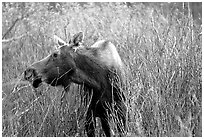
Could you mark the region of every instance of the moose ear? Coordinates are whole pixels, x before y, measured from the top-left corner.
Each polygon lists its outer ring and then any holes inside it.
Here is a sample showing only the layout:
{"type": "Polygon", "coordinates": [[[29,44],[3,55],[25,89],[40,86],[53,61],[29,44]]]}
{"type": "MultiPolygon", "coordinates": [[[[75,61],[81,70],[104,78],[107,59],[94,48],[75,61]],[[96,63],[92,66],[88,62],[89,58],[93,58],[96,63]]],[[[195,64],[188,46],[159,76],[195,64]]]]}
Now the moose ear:
{"type": "Polygon", "coordinates": [[[54,36],[54,41],[60,46],[61,46],[68,44],[59,37],[55,35],[54,36]]]}
{"type": "Polygon", "coordinates": [[[82,43],[83,39],[83,34],[84,33],[80,32],[76,34],[75,34],[72,39],[71,39],[69,43],[72,43],[77,46],[81,43],[82,43]]]}

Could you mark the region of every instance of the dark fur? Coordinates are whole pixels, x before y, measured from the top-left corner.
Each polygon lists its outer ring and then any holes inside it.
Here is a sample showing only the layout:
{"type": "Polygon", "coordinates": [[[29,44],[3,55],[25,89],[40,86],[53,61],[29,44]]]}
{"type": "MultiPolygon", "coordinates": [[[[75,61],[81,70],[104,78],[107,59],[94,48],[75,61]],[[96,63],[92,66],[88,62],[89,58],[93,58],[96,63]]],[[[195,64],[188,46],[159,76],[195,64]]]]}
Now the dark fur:
{"type": "Polygon", "coordinates": [[[103,130],[107,136],[111,136],[111,132],[109,122],[110,118],[110,114],[114,116],[117,122],[118,130],[120,133],[120,135],[124,135],[126,127],[126,107],[124,103],[125,99],[123,92],[123,88],[124,84],[121,82],[123,81],[121,73],[123,71],[117,68],[109,67],[100,61],[94,54],[95,49],[85,49],[75,52],[72,47],[64,46],[60,48],[59,52],[55,52],[48,57],[40,61],[35,63],[25,71],[25,79],[32,82],[33,86],[37,88],[40,84],[43,81],[54,86],[63,86],[67,92],[68,90],[65,88],[72,82],[85,86],[85,92],[92,94],[92,99],[87,111],[86,120],[86,125],[85,125],[88,136],[95,136],[94,129],[95,131],[95,117],[100,117],[103,130]]]}

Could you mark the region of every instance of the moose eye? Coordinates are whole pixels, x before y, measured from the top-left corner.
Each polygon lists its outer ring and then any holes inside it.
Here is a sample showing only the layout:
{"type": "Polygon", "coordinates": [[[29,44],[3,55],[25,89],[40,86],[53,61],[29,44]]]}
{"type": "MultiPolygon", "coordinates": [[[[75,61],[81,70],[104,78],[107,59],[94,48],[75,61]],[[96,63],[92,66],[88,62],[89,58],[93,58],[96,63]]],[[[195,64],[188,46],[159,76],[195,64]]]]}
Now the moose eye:
{"type": "Polygon", "coordinates": [[[59,55],[57,53],[53,53],[53,57],[55,58],[59,55]]]}

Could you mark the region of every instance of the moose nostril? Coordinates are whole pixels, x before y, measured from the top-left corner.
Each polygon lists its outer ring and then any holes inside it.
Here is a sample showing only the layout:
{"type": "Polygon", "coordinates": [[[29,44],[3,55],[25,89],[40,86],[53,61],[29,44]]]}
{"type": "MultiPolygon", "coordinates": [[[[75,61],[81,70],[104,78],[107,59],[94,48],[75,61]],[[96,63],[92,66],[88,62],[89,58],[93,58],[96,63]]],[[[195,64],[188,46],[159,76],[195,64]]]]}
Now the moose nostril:
{"type": "Polygon", "coordinates": [[[32,77],[33,77],[35,70],[33,69],[27,69],[24,73],[24,79],[28,80],[32,77]]]}

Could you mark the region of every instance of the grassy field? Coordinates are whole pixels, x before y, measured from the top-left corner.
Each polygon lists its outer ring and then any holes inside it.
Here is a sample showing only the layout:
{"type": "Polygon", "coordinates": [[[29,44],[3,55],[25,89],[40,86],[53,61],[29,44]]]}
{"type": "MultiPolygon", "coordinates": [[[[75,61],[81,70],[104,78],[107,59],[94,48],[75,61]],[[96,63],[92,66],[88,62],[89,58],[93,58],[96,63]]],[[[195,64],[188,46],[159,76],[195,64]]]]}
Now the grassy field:
{"type": "MultiPolygon", "coordinates": [[[[86,136],[84,129],[84,115],[86,108],[83,103],[78,86],[73,84],[70,92],[66,94],[66,99],[61,100],[61,95],[64,93],[62,88],[57,88],[51,87],[45,84],[35,91],[28,83],[21,80],[23,71],[32,63],[46,56],[54,50],[53,33],[68,41],[71,36],[80,31],[84,32],[85,37],[84,44],[91,45],[96,41],[102,39],[107,39],[114,43],[121,57],[127,68],[128,92],[125,93],[127,97],[128,115],[128,131],[127,136],[183,136],[202,136],[202,43],[202,30],[201,25],[193,19],[189,7],[181,9],[175,8],[180,4],[170,7],[166,2],[162,8],[159,6],[139,3],[129,6],[124,3],[82,3],[80,4],[74,3],[2,3],[2,35],[3,39],[2,44],[2,136],[44,136],[48,137],[53,136],[86,136]]],[[[103,132],[100,127],[100,121],[97,119],[97,136],[104,136],[103,132]]]]}

